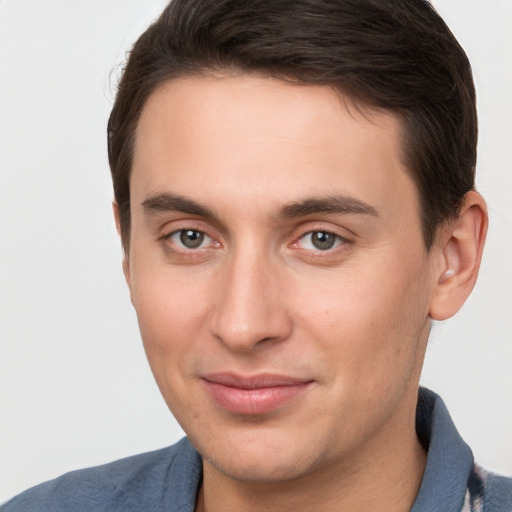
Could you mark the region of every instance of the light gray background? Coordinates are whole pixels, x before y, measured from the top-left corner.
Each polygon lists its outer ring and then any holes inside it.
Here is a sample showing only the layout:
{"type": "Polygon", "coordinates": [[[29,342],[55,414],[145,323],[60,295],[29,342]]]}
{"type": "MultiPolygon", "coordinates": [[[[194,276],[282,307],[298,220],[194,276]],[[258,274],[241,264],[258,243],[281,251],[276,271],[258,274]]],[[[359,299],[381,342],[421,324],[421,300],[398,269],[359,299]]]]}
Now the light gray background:
{"type": "MultiPolygon", "coordinates": [[[[162,0],[0,0],[0,475],[0,503],[20,490],[73,469],[93,465],[173,443],[183,434],[167,410],[146,363],[121,270],[121,252],[111,216],[112,195],[105,146],[105,128],[124,52],[166,3],[162,0]]],[[[461,313],[452,320],[434,328],[422,382],[442,394],[463,436],[471,444],[478,460],[490,469],[512,475],[512,206],[512,98],[512,4],[511,0],[436,0],[436,6],[468,52],[474,68],[479,97],[481,127],[478,187],[488,200],[491,226],[479,285],[461,313]]]]}

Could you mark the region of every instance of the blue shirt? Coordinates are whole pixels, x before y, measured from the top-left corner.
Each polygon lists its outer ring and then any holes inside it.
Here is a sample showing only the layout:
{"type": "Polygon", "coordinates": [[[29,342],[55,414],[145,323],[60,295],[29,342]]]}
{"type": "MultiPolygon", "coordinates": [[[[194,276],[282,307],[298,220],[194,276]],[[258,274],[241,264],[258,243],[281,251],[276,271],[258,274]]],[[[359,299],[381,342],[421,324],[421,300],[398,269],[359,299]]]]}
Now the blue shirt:
{"type": "MultiPolygon", "coordinates": [[[[186,438],[171,447],[127,458],[101,466],[72,472],[28,490],[13,499],[1,507],[1,512],[181,512],[194,512],[197,495],[202,478],[202,458],[186,438]]],[[[411,512],[512,512],[512,479],[488,473],[474,464],[472,452],[459,435],[442,400],[434,393],[422,388],[419,393],[416,422],[417,435],[427,452],[427,462],[421,486],[411,512]]]]}

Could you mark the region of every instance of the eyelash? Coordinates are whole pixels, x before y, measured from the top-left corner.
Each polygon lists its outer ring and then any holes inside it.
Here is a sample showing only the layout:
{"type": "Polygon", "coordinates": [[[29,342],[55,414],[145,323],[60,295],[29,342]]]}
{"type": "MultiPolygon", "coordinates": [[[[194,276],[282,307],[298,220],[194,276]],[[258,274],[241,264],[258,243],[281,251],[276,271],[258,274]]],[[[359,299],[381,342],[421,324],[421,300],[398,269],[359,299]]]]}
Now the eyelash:
{"type": "MultiPolygon", "coordinates": [[[[295,248],[313,252],[318,254],[327,253],[331,253],[340,247],[344,245],[350,241],[340,235],[330,231],[319,229],[311,230],[303,234],[299,237],[296,240],[291,246],[295,248]],[[324,248],[324,249],[316,247],[308,249],[304,249],[299,246],[300,241],[313,234],[317,234],[326,235],[333,238],[332,246],[324,248]]],[[[313,239],[311,240],[309,245],[314,245],[313,239]]]]}
{"type": "Polygon", "coordinates": [[[190,253],[195,252],[208,247],[201,247],[205,239],[210,239],[210,246],[212,241],[216,247],[220,247],[220,243],[218,242],[205,231],[199,229],[189,228],[182,228],[165,235],[162,238],[163,242],[170,241],[172,245],[176,246],[178,249],[171,249],[176,252],[183,252],[190,253]],[[193,233],[198,235],[204,238],[200,241],[200,245],[197,247],[188,247],[184,246],[183,241],[174,240],[175,236],[180,238],[187,232],[193,233]]]}
{"type": "MultiPolygon", "coordinates": [[[[348,242],[348,240],[337,234],[327,230],[311,230],[298,237],[291,245],[292,248],[301,250],[323,253],[330,252],[343,245],[348,242]],[[300,242],[308,237],[310,237],[315,234],[327,235],[327,237],[333,237],[332,245],[324,248],[315,247],[305,248],[299,246],[300,242]]],[[[202,245],[205,239],[210,239],[209,245],[213,242],[216,247],[220,247],[220,244],[214,238],[210,236],[204,231],[199,229],[184,228],[182,229],[176,230],[162,237],[165,241],[170,240],[174,246],[178,246],[178,251],[193,252],[196,250],[205,249],[202,245]],[[181,238],[187,232],[193,233],[203,238],[197,247],[186,247],[181,238]],[[181,240],[175,240],[178,235],[181,240]]],[[[310,245],[314,245],[314,241],[310,239],[310,245]]]]}

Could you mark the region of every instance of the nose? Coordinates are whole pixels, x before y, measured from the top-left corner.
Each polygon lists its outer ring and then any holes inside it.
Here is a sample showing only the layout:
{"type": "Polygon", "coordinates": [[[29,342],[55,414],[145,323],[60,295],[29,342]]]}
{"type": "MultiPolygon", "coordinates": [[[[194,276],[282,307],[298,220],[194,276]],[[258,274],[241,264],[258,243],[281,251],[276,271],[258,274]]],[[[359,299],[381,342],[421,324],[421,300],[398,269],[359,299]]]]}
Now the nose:
{"type": "Polygon", "coordinates": [[[276,343],[284,340],[289,337],[292,329],[292,323],[284,301],[285,290],[278,265],[272,265],[264,255],[258,256],[254,254],[241,253],[233,257],[218,276],[220,284],[216,294],[218,298],[211,313],[209,326],[212,334],[232,350],[241,351],[248,351],[265,342],[270,343],[276,343]]]}

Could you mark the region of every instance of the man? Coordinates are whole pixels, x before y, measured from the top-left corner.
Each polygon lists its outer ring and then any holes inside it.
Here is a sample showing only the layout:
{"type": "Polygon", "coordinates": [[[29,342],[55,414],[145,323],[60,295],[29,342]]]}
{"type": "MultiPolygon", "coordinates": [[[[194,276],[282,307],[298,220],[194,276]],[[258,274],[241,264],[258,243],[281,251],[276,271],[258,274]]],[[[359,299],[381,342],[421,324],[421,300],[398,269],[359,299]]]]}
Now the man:
{"type": "Polygon", "coordinates": [[[473,463],[471,452],[458,435],[440,398],[417,388],[431,321],[452,317],[471,292],[477,276],[487,225],[486,206],[474,187],[477,131],[474,92],[469,63],[455,39],[430,6],[421,0],[283,1],[186,0],[173,2],[134,45],[109,122],[109,155],[116,201],[114,211],[125,251],[124,270],[151,367],[165,400],[189,437],[173,447],[68,475],[22,494],[6,505],[4,510],[423,510],[511,510],[512,481],[486,473],[473,463]]]}

